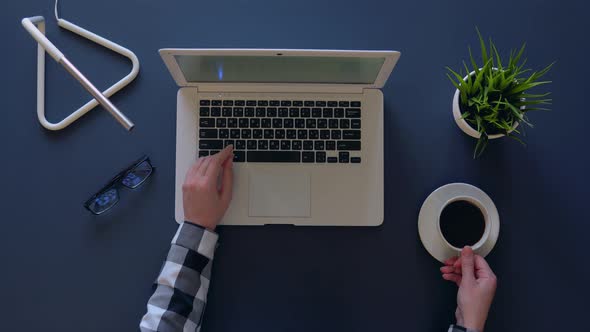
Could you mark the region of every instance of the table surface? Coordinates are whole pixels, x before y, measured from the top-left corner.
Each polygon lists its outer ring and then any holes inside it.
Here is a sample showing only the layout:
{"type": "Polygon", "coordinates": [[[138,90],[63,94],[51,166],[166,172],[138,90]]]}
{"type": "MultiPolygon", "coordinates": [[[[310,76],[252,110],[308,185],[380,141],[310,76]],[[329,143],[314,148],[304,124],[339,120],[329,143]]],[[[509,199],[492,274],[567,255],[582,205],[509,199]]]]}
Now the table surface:
{"type": "MultiPolygon", "coordinates": [[[[590,3],[581,1],[428,1],[176,1],[61,1],[62,17],[128,47],[138,55],[142,68],[136,81],[111,100],[137,124],[133,133],[126,132],[104,111],[94,110],[66,130],[53,133],[42,128],[36,118],[36,45],[20,24],[22,17],[44,15],[48,20],[47,35],[99,88],[106,88],[130,71],[129,61],[57,27],[53,17],[53,0],[23,0],[5,4],[0,15],[0,32],[4,45],[0,86],[3,123],[2,134],[2,229],[0,233],[0,258],[4,264],[0,278],[2,330],[11,331],[130,331],[136,329],[176,227],[174,219],[175,108],[177,88],[156,51],[164,47],[227,48],[390,49],[402,51],[402,57],[385,87],[385,222],[378,228],[220,227],[221,245],[217,252],[203,331],[443,331],[453,319],[456,286],[441,281],[437,262],[426,253],[417,236],[417,214],[423,201],[435,188],[450,182],[468,182],[486,191],[496,203],[501,219],[499,243],[488,258],[499,278],[499,288],[488,320],[488,331],[527,331],[570,330],[587,325],[590,270],[586,254],[590,217],[585,207],[590,183],[587,129],[590,113],[585,105],[589,22],[590,3]],[[467,45],[476,45],[476,25],[504,51],[527,42],[529,65],[537,69],[557,59],[552,73],[553,111],[530,114],[536,128],[526,130],[526,148],[509,139],[495,140],[481,159],[472,159],[473,140],[462,133],[451,119],[451,100],[454,90],[444,73],[447,65],[457,69],[467,54],[467,45]],[[146,152],[158,169],[151,180],[135,192],[123,192],[121,202],[112,212],[100,217],[91,216],[82,206],[83,201],[115,173],[146,152]]],[[[90,99],[87,93],[51,59],[47,59],[47,118],[57,121],[90,99]]]]}

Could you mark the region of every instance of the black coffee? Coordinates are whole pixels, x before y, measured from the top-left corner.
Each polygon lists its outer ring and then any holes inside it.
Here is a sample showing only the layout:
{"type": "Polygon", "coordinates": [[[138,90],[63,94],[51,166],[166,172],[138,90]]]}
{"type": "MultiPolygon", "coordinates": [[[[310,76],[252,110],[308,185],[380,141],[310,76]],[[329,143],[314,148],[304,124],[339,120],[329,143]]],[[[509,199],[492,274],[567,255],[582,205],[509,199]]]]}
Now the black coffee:
{"type": "Polygon", "coordinates": [[[471,246],[477,243],[483,235],[485,228],[485,220],[481,211],[478,207],[467,201],[460,200],[451,203],[446,206],[441,213],[440,218],[440,227],[443,237],[453,246],[459,248],[466,246],[471,246]]]}

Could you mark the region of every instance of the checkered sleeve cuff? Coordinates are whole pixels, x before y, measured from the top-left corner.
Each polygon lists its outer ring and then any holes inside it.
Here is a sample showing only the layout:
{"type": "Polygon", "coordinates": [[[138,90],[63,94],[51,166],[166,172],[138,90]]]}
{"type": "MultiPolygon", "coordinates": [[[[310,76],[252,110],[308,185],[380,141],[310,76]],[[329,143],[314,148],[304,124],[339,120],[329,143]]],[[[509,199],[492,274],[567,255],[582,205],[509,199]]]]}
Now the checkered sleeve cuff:
{"type": "Polygon", "coordinates": [[[217,243],[218,235],[194,224],[184,223],[179,226],[177,232],[172,241],[170,250],[160,273],[154,285],[155,289],[147,304],[147,312],[140,323],[140,330],[144,332],[163,331],[194,331],[199,329],[205,308],[211,273],[211,267],[213,256],[217,243]]]}
{"type": "Polygon", "coordinates": [[[468,329],[464,327],[457,325],[451,325],[449,328],[448,332],[479,332],[478,330],[472,329],[468,329]]]}

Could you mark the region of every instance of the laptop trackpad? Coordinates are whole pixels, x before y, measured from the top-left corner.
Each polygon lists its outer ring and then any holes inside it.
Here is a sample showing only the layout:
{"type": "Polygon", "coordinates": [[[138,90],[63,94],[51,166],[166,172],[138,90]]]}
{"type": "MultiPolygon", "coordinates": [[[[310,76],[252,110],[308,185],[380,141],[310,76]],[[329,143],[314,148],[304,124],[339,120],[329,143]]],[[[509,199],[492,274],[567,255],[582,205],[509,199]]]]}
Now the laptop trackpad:
{"type": "Polygon", "coordinates": [[[249,175],[249,217],[310,217],[310,182],[311,176],[309,172],[293,171],[290,172],[277,170],[273,171],[267,170],[261,170],[257,171],[251,171],[249,175]]]}

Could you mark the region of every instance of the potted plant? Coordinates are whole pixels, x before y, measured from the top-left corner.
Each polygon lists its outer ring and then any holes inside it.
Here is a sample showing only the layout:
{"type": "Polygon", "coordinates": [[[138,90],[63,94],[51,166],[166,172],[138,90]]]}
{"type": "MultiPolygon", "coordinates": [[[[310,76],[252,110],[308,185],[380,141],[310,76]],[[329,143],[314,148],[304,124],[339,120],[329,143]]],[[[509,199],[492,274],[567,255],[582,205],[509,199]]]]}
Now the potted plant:
{"type": "Polygon", "coordinates": [[[474,158],[480,156],[486,148],[489,140],[505,136],[513,138],[524,144],[518,136],[520,132],[517,128],[521,123],[532,127],[527,116],[528,111],[541,110],[549,110],[541,106],[552,102],[546,98],[550,93],[536,94],[529,93],[530,89],[546,84],[551,81],[539,81],[551,68],[553,63],[539,71],[534,72],[530,69],[525,69],[526,59],[522,59],[526,44],[517,51],[512,50],[507,61],[503,61],[494,43],[490,38],[488,46],[477,29],[481,51],[481,65],[476,62],[470,48],[469,53],[471,68],[463,61],[465,74],[461,74],[447,67],[447,75],[456,89],[453,100],[453,113],[455,121],[461,130],[478,140],[474,152],[474,158]]]}

